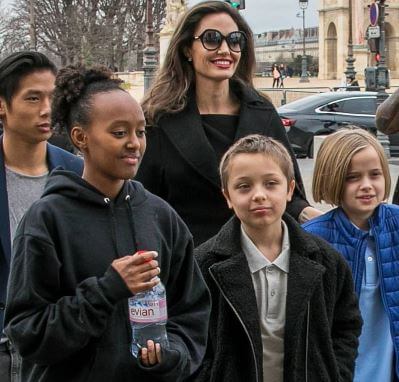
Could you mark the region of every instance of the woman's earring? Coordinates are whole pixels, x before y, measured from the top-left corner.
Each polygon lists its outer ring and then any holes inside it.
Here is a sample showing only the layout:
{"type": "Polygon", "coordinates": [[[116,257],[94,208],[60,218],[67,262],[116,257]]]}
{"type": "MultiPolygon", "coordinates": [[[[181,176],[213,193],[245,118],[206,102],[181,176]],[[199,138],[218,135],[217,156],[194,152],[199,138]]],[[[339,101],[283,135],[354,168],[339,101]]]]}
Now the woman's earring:
{"type": "Polygon", "coordinates": [[[192,58],[190,57],[187,58],[188,62],[192,62],[192,58]]]}

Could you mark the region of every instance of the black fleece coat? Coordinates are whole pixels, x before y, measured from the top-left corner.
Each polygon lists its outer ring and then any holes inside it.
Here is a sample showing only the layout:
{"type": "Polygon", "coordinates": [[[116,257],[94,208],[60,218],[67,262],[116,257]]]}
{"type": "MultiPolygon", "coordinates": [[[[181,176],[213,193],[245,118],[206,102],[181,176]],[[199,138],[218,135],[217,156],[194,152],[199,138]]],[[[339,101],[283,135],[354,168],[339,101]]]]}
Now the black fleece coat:
{"type": "MultiPolygon", "coordinates": [[[[216,234],[232,215],[222,194],[218,170],[219,165],[214,151],[205,134],[195,99],[195,91],[190,93],[187,107],[179,113],[162,116],[157,125],[147,129],[147,149],[137,175],[135,179],[143,183],[147,189],[170,203],[186,223],[193,235],[195,247],[216,234]]],[[[306,200],[301,177],[297,163],[289,143],[285,130],[273,105],[253,89],[231,82],[232,89],[241,103],[238,126],[234,141],[250,134],[262,134],[279,140],[289,151],[293,159],[295,170],[296,188],[292,200],[288,205],[287,210],[296,220],[302,209],[309,205],[306,200]]]]}
{"type": "MultiPolygon", "coordinates": [[[[290,242],[290,254],[286,306],[286,319],[284,343],[284,382],[347,382],[352,381],[355,360],[362,323],[350,271],[343,257],[325,242],[318,238],[305,232],[292,218],[287,215],[283,218],[288,226],[290,242]]],[[[248,263],[240,245],[240,221],[234,217],[222,229],[219,234],[194,250],[195,254],[211,293],[212,305],[207,353],[196,382],[262,382],[267,380],[267,370],[262,370],[262,344],[256,299],[248,263]]]]}
{"type": "Polygon", "coordinates": [[[117,382],[180,381],[192,374],[200,365],[205,351],[210,305],[209,294],[194,258],[191,235],[186,226],[172,209],[164,201],[148,192],[137,181],[126,182],[118,197],[111,201],[81,178],[71,172],[55,170],[50,176],[43,197],[32,205],[21,222],[15,237],[5,320],[7,334],[22,357],[22,381],[27,382],[82,382],[92,381],[117,382]],[[110,265],[114,259],[134,253],[138,249],[156,250],[161,271],[160,277],[166,289],[168,309],[167,331],[171,349],[164,352],[162,364],[153,367],[145,368],[130,354],[131,332],[129,321],[127,298],[132,295],[119,275],[110,265]]]}

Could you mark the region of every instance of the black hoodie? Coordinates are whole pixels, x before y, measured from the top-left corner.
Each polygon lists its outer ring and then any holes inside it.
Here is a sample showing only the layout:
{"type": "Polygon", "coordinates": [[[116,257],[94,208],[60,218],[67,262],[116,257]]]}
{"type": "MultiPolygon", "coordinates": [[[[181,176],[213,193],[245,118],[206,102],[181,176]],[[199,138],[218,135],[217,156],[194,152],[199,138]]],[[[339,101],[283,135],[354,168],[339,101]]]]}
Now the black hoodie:
{"type": "Polygon", "coordinates": [[[200,365],[205,348],[210,306],[209,295],[192,254],[192,238],[186,226],[168,204],[144,189],[139,182],[127,181],[115,200],[111,201],[77,175],[67,171],[56,170],[50,175],[43,197],[33,204],[20,223],[14,242],[5,321],[7,334],[23,358],[22,381],[74,381],[178,381],[189,377],[200,365]],[[132,295],[117,272],[110,265],[114,259],[133,253],[139,249],[156,250],[161,271],[160,277],[166,288],[169,318],[167,328],[171,349],[164,352],[162,364],[145,369],[130,353],[131,330],[129,325],[127,298],[132,295]]]}

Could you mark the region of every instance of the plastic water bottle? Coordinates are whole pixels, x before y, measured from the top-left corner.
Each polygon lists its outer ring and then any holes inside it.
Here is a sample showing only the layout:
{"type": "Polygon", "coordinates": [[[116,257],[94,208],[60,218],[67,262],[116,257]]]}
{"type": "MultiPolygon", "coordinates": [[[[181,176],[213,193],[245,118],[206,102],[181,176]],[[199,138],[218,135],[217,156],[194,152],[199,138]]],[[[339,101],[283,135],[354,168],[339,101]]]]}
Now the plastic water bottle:
{"type": "Polygon", "coordinates": [[[147,340],[152,340],[156,343],[159,343],[163,349],[168,348],[169,344],[166,331],[167,313],[166,291],[162,283],[160,282],[150,290],[136,294],[128,300],[129,308],[129,315],[132,332],[132,338],[131,351],[133,356],[137,357],[142,347],[147,347],[147,340]]]}

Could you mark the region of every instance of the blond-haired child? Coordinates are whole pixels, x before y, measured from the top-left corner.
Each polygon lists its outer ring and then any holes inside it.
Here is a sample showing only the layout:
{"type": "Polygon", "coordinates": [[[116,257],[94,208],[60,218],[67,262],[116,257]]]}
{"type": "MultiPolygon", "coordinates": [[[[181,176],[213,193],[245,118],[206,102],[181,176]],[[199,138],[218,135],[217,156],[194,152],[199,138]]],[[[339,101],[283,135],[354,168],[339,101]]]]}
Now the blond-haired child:
{"type": "Polygon", "coordinates": [[[398,232],[399,222],[399,207],[385,203],[389,195],[390,181],[389,166],[382,147],[375,137],[362,129],[345,129],[328,136],[320,147],[316,161],[313,182],[313,193],[315,201],[324,201],[337,207],[326,214],[303,225],[307,231],[320,236],[335,247],[347,261],[352,271],[356,291],[359,296],[361,313],[364,323],[359,342],[359,353],[356,363],[354,382],[373,381],[396,381],[399,375],[398,359],[399,339],[399,236],[398,232]]]}

